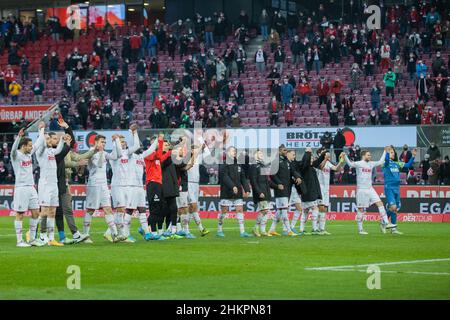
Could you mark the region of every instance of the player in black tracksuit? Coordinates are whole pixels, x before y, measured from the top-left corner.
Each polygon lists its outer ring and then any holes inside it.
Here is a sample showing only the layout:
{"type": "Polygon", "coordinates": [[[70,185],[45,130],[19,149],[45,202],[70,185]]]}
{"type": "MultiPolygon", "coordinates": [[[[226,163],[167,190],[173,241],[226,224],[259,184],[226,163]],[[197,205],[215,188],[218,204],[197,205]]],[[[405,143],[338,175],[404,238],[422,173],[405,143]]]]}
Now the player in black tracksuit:
{"type": "Polygon", "coordinates": [[[303,177],[304,189],[297,188],[300,195],[301,193],[303,211],[301,216],[300,231],[302,234],[304,231],[304,227],[307,217],[309,211],[312,210],[312,234],[318,234],[318,216],[319,212],[318,207],[318,200],[322,198],[320,186],[316,171],[316,170],[323,161],[325,156],[325,152],[322,152],[318,158],[313,159],[312,151],[311,148],[307,148],[303,157],[302,160],[297,163],[297,169],[303,177]]]}
{"type": "MultiPolygon", "coordinates": [[[[176,167],[172,160],[172,157],[168,157],[166,160],[161,163],[162,175],[162,191],[161,198],[162,202],[161,204],[162,212],[165,212],[166,232],[162,235],[169,237],[175,237],[176,230],[177,216],[177,206],[176,199],[179,195],[179,188],[176,167]],[[173,226],[169,230],[169,225],[173,226]]],[[[163,219],[158,220],[158,229],[161,230],[162,229],[163,219]]],[[[164,146],[166,153],[170,147],[168,142],[166,142],[164,146]]]]}
{"type": "Polygon", "coordinates": [[[247,196],[250,191],[249,184],[244,172],[242,164],[239,164],[237,160],[237,149],[231,146],[228,150],[224,163],[219,166],[221,209],[218,221],[218,228],[217,237],[224,237],[223,229],[222,229],[224,218],[229,211],[231,206],[235,206],[236,215],[239,225],[241,237],[249,237],[250,235],[245,232],[243,206],[243,196],[247,196]]]}
{"type": "Polygon", "coordinates": [[[257,150],[254,155],[256,163],[249,166],[249,177],[252,189],[255,208],[258,213],[255,226],[253,229],[253,234],[258,237],[262,236],[268,236],[268,233],[266,232],[267,214],[270,208],[271,192],[270,187],[275,188],[278,186],[269,179],[268,172],[269,165],[263,162],[263,151],[257,150]]]}
{"type": "Polygon", "coordinates": [[[288,150],[282,145],[279,149],[280,154],[279,161],[279,168],[277,173],[271,176],[271,180],[276,186],[274,189],[275,200],[277,213],[275,219],[272,220],[272,224],[268,234],[273,235],[280,235],[276,230],[277,223],[282,219],[283,225],[283,235],[295,236],[296,234],[292,231],[290,227],[288,214],[289,200],[293,183],[297,184],[301,183],[301,175],[295,169],[291,162],[294,158],[288,159],[288,150]]]}

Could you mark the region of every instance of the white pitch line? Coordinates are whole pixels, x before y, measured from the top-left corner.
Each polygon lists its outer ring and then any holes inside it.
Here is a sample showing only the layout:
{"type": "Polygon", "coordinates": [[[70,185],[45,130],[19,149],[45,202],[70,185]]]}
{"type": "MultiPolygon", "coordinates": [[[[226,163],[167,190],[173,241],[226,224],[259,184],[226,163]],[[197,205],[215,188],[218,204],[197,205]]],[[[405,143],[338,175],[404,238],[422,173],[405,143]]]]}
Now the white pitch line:
{"type": "Polygon", "coordinates": [[[387,262],[383,262],[366,264],[356,265],[339,266],[317,267],[313,267],[305,268],[305,270],[317,270],[321,271],[326,270],[347,269],[353,269],[362,267],[366,267],[374,265],[379,266],[392,265],[409,264],[426,263],[431,262],[435,262],[450,261],[450,258],[444,258],[442,259],[433,259],[417,260],[407,261],[387,262]]]}
{"type": "MultiPolygon", "coordinates": [[[[431,275],[443,275],[450,276],[450,273],[442,272],[433,272],[413,271],[398,271],[384,270],[380,270],[381,273],[397,273],[412,274],[431,275]]],[[[338,271],[357,272],[362,272],[367,273],[367,270],[363,269],[364,270],[346,269],[330,269],[324,271],[338,271]]]]}

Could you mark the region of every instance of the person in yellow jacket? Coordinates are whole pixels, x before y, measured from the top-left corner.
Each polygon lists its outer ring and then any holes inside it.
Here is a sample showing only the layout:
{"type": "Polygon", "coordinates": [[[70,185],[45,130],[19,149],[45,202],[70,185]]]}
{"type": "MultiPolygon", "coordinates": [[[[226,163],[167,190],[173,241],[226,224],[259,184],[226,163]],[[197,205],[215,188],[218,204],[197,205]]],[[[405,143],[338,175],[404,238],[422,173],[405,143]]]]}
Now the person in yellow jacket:
{"type": "Polygon", "coordinates": [[[11,104],[17,105],[18,101],[18,97],[22,89],[22,86],[15,81],[13,81],[9,86],[9,92],[11,96],[11,104]]]}

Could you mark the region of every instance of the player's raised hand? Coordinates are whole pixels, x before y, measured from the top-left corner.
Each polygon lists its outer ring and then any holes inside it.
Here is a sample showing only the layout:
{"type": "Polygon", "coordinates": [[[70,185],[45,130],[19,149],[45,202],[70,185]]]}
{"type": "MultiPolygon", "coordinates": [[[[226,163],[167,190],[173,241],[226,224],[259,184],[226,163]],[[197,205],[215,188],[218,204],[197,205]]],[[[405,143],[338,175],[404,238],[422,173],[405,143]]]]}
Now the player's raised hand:
{"type": "Polygon", "coordinates": [[[129,128],[133,134],[134,133],[136,132],[138,128],[137,124],[132,124],[129,128]]]}
{"type": "Polygon", "coordinates": [[[388,146],[385,146],[384,150],[387,152],[388,152],[392,149],[391,148],[388,144],[388,146]]]}
{"type": "Polygon", "coordinates": [[[72,140],[72,137],[68,134],[66,134],[62,137],[64,141],[69,147],[72,140]]]}
{"type": "Polygon", "coordinates": [[[296,178],[295,180],[295,184],[298,185],[302,183],[302,180],[300,178],[296,178]]]}
{"type": "Polygon", "coordinates": [[[61,118],[58,122],[58,125],[63,128],[66,129],[70,126],[61,118]]]}
{"type": "Polygon", "coordinates": [[[44,121],[39,121],[38,126],[39,130],[46,127],[46,125],[44,121]]]}
{"type": "Polygon", "coordinates": [[[309,147],[305,149],[305,152],[309,152],[312,153],[312,148],[309,147]]]}
{"type": "Polygon", "coordinates": [[[344,153],[346,152],[341,152],[339,158],[342,159],[344,158],[346,154],[344,153]]]}
{"type": "Polygon", "coordinates": [[[163,140],[164,138],[164,133],[159,133],[158,138],[159,140],[163,140]]]}
{"type": "Polygon", "coordinates": [[[18,133],[19,136],[22,137],[25,135],[25,129],[23,128],[21,129],[20,130],[18,133]]]}
{"type": "Polygon", "coordinates": [[[412,151],[412,154],[415,158],[417,154],[417,150],[415,147],[412,151]]]}
{"type": "Polygon", "coordinates": [[[114,141],[120,137],[116,134],[113,134],[112,137],[113,142],[114,141]]]}

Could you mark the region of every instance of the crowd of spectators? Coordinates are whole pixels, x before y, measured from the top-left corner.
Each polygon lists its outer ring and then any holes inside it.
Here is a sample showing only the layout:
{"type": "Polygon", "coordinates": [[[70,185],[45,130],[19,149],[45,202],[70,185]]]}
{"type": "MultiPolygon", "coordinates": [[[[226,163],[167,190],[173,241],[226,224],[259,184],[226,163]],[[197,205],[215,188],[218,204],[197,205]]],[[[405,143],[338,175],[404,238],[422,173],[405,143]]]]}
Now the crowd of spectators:
{"type": "MultiPolygon", "coordinates": [[[[326,104],[330,125],[335,126],[339,124],[352,125],[358,124],[352,109],[363,107],[355,104],[354,94],[360,94],[361,82],[368,80],[373,82],[370,98],[372,110],[368,110],[367,125],[394,125],[393,116],[397,115],[399,124],[450,124],[450,91],[449,80],[450,57],[445,61],[441,54],[450,46],[450,23],[448,7],[441,1],[417,1],[416,5],[382,7],[382,30],[369,30],[365,23],[358,24],[353,22],[328,20],[326,15],[318,15],[314,12],[308,17],[302,12],[284,17],[279,13],[272,16],[264,10],[259,18],[262,37],[270,43],[270,53],[260,48],[255,57],[255,64],[261,64],[269,54],[273,54],[274,64],[267,77],[270,92],[281,105],[269,104],[270,124],[278,124],[278,116],[284,115],[288,126],[292,124],[291,115],[295,109],[309,103],[311,96],[315,95],[318,99],[319,105],[326,104]],[[337,66],[343,57],[348,57],[354,61],[349,74],[349,82],[345,83],[338,78],[326,79],[323,75],[319,76],[320,70],[329,65],[337,66]],[[404,85],[415,86],[417,98],[407,101],[396,100],[396,95],[404,85]],[[288,53],[292,64],[299,68],[299,76],[283,73],[283,66],[288,60],[288,53]],[[428,105],[428,101],[441,102],[443,107],[434,113],[428,105]],[[283,52],[283,43],[288,40],[290,53],[283,52]],[[382,82],[378,82],[375,76],[377,72],[383,74],[382,82]],[[424,61],[425,57],[431,58],[431,64],[427,65],[424,61]],[[348,88],[346,97],[341,95],[344,88],[348,88]],[[301,30],[304,37],[300,38],[297,30],[301,30]],[[403,78],[403,74],[408,74],[408,79],[403,78]]],[[[257,67],[263,73],[265,68],[257,67]]]]}
{"type": "MultiPolygon", "coordinates": [[[[310,102],[311,96],[317,95],[320,106],[325,103],[331,124],[360,125],[353,109],[362,107],[355,105],[354,97],[365,80],[374,81],[370,95],[372,110],[368,110],[367,125],[393,125],[393,116],[397,115],[399,124],[415,124],[450,123],[450,90],[448,84],[448,72],[450,60],[446,61],[440,56],[450,44],[448,9],[439,1],[418,1],[416,5],[383,7],[382,30],[368,30],[365,23],[329,20],[323,3],[316,11],[306,14],[302,11],[285,16],[275,10],[263,10],[259,19],[261,37],[270,44],[270,53],[261,46],[253,57],[247,57],[246,48],[252,28],[248,14],[242,10],[234,27],[222,11],[205,17],[197,13],[192,19],[180,20],[168,25],[158,20],[151,26],[122,37],[115,37],[115,26],[105,25],[108,37],[97,37],[90,52],[79,52],[76,47],[65,57],[59,57],[56,52],[46,52],[40,62],[41,69],[38,75],[31,75],[29,69],[30,63],[25,54],[18,56],[20,47],[27,41],[36,41],[43,35],[38,32],[34,21],[23,24],[12,15],[0,22],[0,52],[7,51],[9,66],[0,66],[0,102],[19,103],[22,90],[32,90],[36,102],[41,102],[48,82],[63,77],[66,93],[67,115],[73,126],[86,128],[90,124],[97,129],[124,128],[135,119],[134,108],[139,101],[150,111],[149,120],[152,128],[180,127],[192,127],[195,121],[201,121],[205,127],[241,126],[239,110],[245,102],[245,88],[240,78],[249,63],[255,63],[260,74],[268,79],[270,93],[277,101],[268,105],[270,125],[278,125],[278,118],[283,115],[287,124],[292,126],[295,110],[310,102]],[[340,79],[327,79],[322,75],[316,80],[312,79],[327,65],[340,63],[343,57],[351,57],[353,62],[348,83],[340,79]],[[407,80],[414,81],[417,91],[417,99],[412,101],[399,101],[395,99],[398,88],[407,80]],[[161,52],[184,62],[182,75],[158,64],[161,52]],[[289,62],[299,67],[298,75],[285,73],[285,65],[289,62]],[[172,89],[169,95],[160,94],[161,82],[172,83],[172,89]],[[434,113],[427,104],[430,100],[442,102],[443,108],[434,113]],[[136,65],[136,83],[129,83],[129,65],[136,65]],[[227,43],[222,53],[215,49],[231,34],[236,40],[227,43]],[[377,83],[374,75],[377,70],[385,74],[382,83],[377,83]],[[31,76],[36,79],[28,89],[22,83],[31,76]],[[289,41],[290,52],[284,52],[283,41],[289,41]],[[426,65],[422,59],[426,56],[432,58],[432,65],[426,65]],[[110,40],[122,40],[119,47],[113,47],[110,40]],[[132,85],[138,97],[131,97],[129,90],[132,85]],[[273,56],[273,65],[268,67],[269,55],[273,56]],[[122,108],[111,107],[119,102],[122,108]],[[404,73],[409,74],[408,79],[402,79],[404,73]]],[[[50,17],[43,32],[55,40],[78,37],[79,32],[62,27],[57,17],[50,17]]]]}

